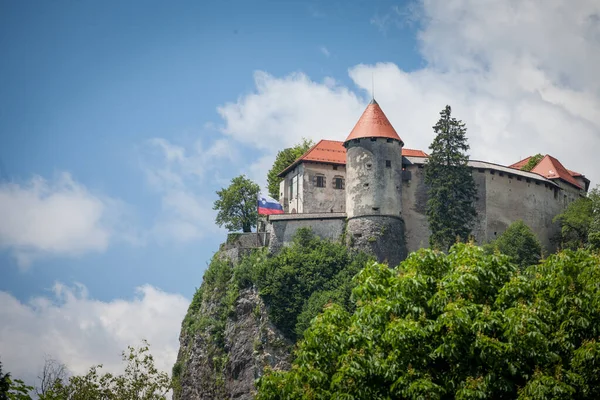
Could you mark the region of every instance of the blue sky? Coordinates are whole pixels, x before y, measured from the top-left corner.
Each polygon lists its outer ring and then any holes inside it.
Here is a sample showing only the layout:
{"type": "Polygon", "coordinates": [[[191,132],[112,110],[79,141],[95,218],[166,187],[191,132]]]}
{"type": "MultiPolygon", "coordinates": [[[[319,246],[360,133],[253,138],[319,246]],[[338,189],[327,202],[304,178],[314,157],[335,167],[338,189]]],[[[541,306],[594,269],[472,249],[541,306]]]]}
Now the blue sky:
{"type": "Polygon", "coordinates": [[[600,143],[600,86],[594,66],[600,64],[600,5],[583,0],[575,6],[566,1],[552,0],[545,7],[532,0],[514,3],[492,0],[484,6],[474,0],[380,1],[359,1],[81,2],[5,1],[0,4],[0,217],[0,291],[0,316],[13,331],[0,331],[0,348],[16,343],[15,331],[45,332],[49,328],[66,343],[80,343],[82,356],[76,359],[61,347],[50,348],[51,338],[41,337],[28,358],[20,357],[21,346],[2,356],[16,372],[34,369],[44,353],[53,352],[77,372],[97,361],[116,366],[120,349],[143,336],[163,346],[162,363],[169,366],[177,349],[179,322],[210,258],[226,235],[213,224],[215,191],[241,172],[262,183],[277,151],[304,138],[344,139],[366,105],[374,76],[376,97],[408,147],[426,149],[432,138],[431,128],[444,104],[451,104],[456,115],[468,125],[472,157],[507,164],[537,152],[553,154],[569,168],[585,173],[595,183],[600,165],[594,151],[600,143]],[[87,318],[97,332],[91,337],[78,318],[87,318]],[[125,335],[116,327],[136,321],[125,335]]]}
{"type": "MultiPolygon", "coordinates": [[[[300,70],[317,80],[336,75],[350,85],[346,72],[349,65],[389,60],[410,69],[420,63],[413,36],[407,31],[383,36],[366,16],[391,9],[393,2],[360,2],[352,7],[343,7],[341,2],[194,2],[140,2],[103,3],[4,3],[0,24],[4,61],[0,67],[1,86],[5,88],[0,98],[2,143],[0,153],[5,181],[20,182],[36,174],[50,179],[58,171],[69,171],[75,180],[90,188],[132,204],[140,224],[145,226],[160,206],[157,197],[148,190],[139,163],[139,148],[146,140],[157,137],[173,139],[184,144],[200,136],[209,145],[219,134],[204,127],[208,123],[222,123],[216,107],[253,89],[252,73],[256,70],[264,70],[277,76],[300,70]]],[[[131,295],[133,288],[141,283],[149,283],[190,297],[201,278],[203,267],[224,237],[215,237],[181,246],[117,246],[104,253],[69,259],[60,258],[42,259],[24,273],[15,267],[10,254],[3,254],[2,263],[9,274],[0,287],[23,299],[38,293],[58,279],[83,283],[101,300],[131,295]]],[[[218,170],[224,179],[235,176],[241,169],[222,165],[218,170]]],[[[206,192],[211,194],[220,187],[219,183],[207,182],[206,192]]],[[[251,162],[252,152],[245,161],[251,162]]]]}

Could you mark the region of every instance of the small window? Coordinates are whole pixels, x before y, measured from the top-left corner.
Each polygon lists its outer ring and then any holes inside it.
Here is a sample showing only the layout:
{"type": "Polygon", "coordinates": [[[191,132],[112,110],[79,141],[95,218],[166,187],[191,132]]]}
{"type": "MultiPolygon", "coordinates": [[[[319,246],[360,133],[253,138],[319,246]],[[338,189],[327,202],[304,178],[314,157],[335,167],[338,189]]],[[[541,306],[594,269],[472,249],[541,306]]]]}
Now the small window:
{"type": "Polygon", "coordinates": [[[374,142],[378,139],[376,138],[371,138],[370,140],[373,142],[374,142]]]}
{"type": "Polygon", "coordinates": [[[526,182],[529,183],[532,181],[528,178],[526,178],[526,182]]]}
{"type": "Polygon", "coordinates": [[[479,169],[477,170],[481,173],[484,173],[485,171],[485,169],[479,169]]]}
{"type": "Polygon", "coordinates": [[[334,165],[333,168],[333,170],[338,170],[338,166],[336,165],[334,165]]]}
{"type": "Polygon", "coordinates": [[[333,185],[334,189],[336,189],[340,190],[344,189],[344,181],[343,177],[337,177],[337,176],[333,178],[333,185]]]}
{"type": "Polygon", "coordinates": [[[495,171],[494,170],[490,170],[490,174],[493,175],[495,174],[495,171]]]}
{"type": "Polygon", "coordinates": [[[387,142],[388,143],[392,143],[393,141],[393,139],[389,139],[388,137],[387,142]]]}
{"type": "Polygon", "coordinates": [[[391,168],[391,160],[386,160],[386,168],[391,168]]]}
{"type": "Polygon", "coordinates": [[[504,176],[504,173],[503,172],[499,172],[499,176],[504,176]]]}
{"type": "Polygon", "coordinates": [[[367,163],[366,165],[367,169],[369,169],[373,166],[372,165],[371,163],[367,163]]]}
{"type": "Polygon", "coordinates": [[[512,174],[508,174],[508,178],[511,179],[513,178],[513,175],[512,174]]]}
{"type": "Polygon", "coordinates": [[[517,175],[517,180],[520,181],[522,181],[522,177],[518,176],[517,175]]]}
{"type": "Polygon", "coordinates": [[[314,178],[314,183],[316,187],[325,187],[326,179],[325,181],[325,176],[321,175],[316,175],[314,178]]]}

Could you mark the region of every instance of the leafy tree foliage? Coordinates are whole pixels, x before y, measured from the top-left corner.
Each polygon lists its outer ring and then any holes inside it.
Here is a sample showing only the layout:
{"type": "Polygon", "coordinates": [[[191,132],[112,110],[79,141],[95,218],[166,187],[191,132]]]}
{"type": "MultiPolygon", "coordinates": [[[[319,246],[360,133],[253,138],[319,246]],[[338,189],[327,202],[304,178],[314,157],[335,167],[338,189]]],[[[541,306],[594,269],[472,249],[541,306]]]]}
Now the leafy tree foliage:
{"type": "MultiPolygon", "coordinates": [[[[25,384],[23,380],[17,379],[12,380],[9,376],[8,378],[9,386],[9,390],[7,394],[7,398],[11,400],[32,400],[32,399],[29,393],[34,389],[33,387],[25,384]]],[[[48,400],[53,400],[55,399],[45,399],[48,400]]],[[[56,400],[63,400],[57,398],[56,400]]]]}
{"type": "Polygon", "coordinates": [[[600,249],[600,187],[596,187],[589,192],[587,197],[579,199],[569,204],[565,210],[554,218],[553,222],[559,222],[561,229],[559,238],[561,247],[567,249],[574,249],[582,247],[589,247],[595,249],[600,249]]]}
{"type": "MultiPolygon", "coordinates": [[[[87,374],[82,376],[72,376],[67,379],[58,378],[45,388],[44,392],[38,394],[38,400],[165,400],[168,392],[171,388],[169,375],[160,371],[154,366],[154,358],[149,352],[148,343],[144,341],[140,348],[128,347],[128,352],[121,354],[126,365],[124,374],[116,375],[109,373],[100,374],[101,365],[91,367],[87,374]]],[[[25,385],[21,380],[14,380],[11,384],[8,400],[32,400],[31,394],[33,387],[25,385]]]]}
{"type": "Polygon", "coordinates": [[[590,247],[594,249],[600,249],[600,188],[597,187],[588,193],[588,198],[590,198],[592,204],[590,228],[588,234],[588,242],[590,247]]]}
{"type": "Polygon", "coordinates": [[[314,141],[304,138],[303,138],[301,142],[292,147],[279,151],[276,156],[274,163],[267,176],[267,183],[269,195],[275,199],[279,199],[280,194],[279,190],[282,179],[277,176],[280,173],[313,146],[314,146],[314,141]]]}
{"type": "Polygon", "coordinates": [[[291,246],[283,248],[278,254],[270,258],[260,257],[251,262],[241,263],[234,273],[239,280],[241,287],[253,284],[257,286],[261,296],[269,307],[270,320],[289,338],[294,339],[304,331],[311,320],[321,311],[326,303],[334,302],[348,308],[351,304],[349,300],[353,285],[352,278],[365,264],[369,257],[362,253],[352,253],[342,244],[322,240],[314,235],[311,230],[306,228],[298,230],[291,246]]]}
{"type": "Polygon", "coordinates": [[[476,187],[468,163],[469,158],[466,152],[469,148],[467,141],[465,124],[451,116],[451,107],[447,106],[440,113],[440,119],[433,128],[436,136],[430,147],[431,151],[425,171],[425,181],[429,188],[427,206],[427,216],[431,231],[430,246],[445,251],[458,239],[465,241],[470,233],[472,223],[476,214],[474,206],[476,187]]]}
{"type": "Polygon", "coordinates": [[[593,204],[591,199],[587,197],[581,198],[569,204],[567,208],[560,214],[553,218],[553,222],[559,222],[561,227],[560,240],[561,247],[567,249],[574,249],[587,246],[588,241],[588,237],[592,220],[593,204]]]}
{"type": "Polygon", "coordinates": [[[537,164],[545,157],[541,154],[539,153],[530,158],[526,164],[522,167],[521,166],[521,170],[526,171],[530,171],[537,166],[537,164]]]}
{"type": "Polygon", "coordinates": [[[488,244],[484,247],[488,253],[492,253],[496,250],[510,257],[517,264],[522,267],[533,265],[538,263],[541,257],[542,249],[540,242],[535,234],[524,222],[519,220],[513,223],[494,241],[488,244]]]}
{"type": "Polygon", "coordinates": [[[391,269],[385,265],[372,263],[357,275],[353,298],[357,308],[351,313],[334,304],[315,319],[297,348],[292,369],[286,372],[270,371],[258,382],[258,400],[285,399],[557,399],[600,399],[600,267],[600,256],[584,250],[563,252],[552,256],[520,273],[508,257],[500,254],[487,255],[482,249],[469,244],[458,243],[451,248],[448,255],[426,248],[414,253],[397,268],[391,269]]]}
{"type": "Polygon", "coordinates": [[[8,400],[8,394],[10,386],[10,376],[7,372],[5,375],[2,371],[2,364],[0,360],[0,400],[8,400]]]}
{"type": "Polygon", "coordinates": [[[215,201],[213,209],[218,211],[216,222],[219,226],[223,226],[230,231],[236,231],[241,229],[244,232],[251,232],[251,228],[257,225],[257,208],[258,194],[261,188],[257,184],[242,175],[232,179],[230,186],[221,190],[216,192],[220,199],[215,201]]]}

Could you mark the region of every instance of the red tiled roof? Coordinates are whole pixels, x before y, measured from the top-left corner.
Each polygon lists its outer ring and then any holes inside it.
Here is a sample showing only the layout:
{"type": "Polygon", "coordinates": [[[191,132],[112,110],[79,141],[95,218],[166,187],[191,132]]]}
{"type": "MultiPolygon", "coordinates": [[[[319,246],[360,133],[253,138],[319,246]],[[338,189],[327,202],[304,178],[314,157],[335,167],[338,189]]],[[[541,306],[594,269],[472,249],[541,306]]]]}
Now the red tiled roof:
{"type": "MultiPolygon", "coordinates": [[[[583,177],[583,175],[567,169],[555,158],[547,154],[531,171],[549,179],[561,179],[579,188],[582,188],[581,184],[572,177],[583,177]]],[[[521,170],[520,169],[527,164],[531,157],[528,157],[508,167],[521,170]]]]}
{"type": "Polygon", "coordinates": [[[509,168],[519,169],[520,170],[528,163],[531,158],[531,157],[532,156],[528,157],[511,165],[509,165],[509,168]]]}
{"type": "Polygon", "coordinates": [[[543,176],[549,179],[561,179],[579,188],[582,188],[579,182],[575,180],[569,171],[555,158],[549,155],[547,155],[530,171],[538,174],[543,176]]]}
{"type": "MultiPolygon", "coordinates": [[[[346,148],[342,145],[345,142],[329,140],[321,140],[278,175],[283,176],[289,170],[303,161],[310,162],[318,162],[342,165],[346,165],[346,148]]],[[[402,156],[421,157],[429,157],[426,153],[421,150],[402,148],[402,156]]]]}
{"type": "Polygon", "coordinates": [[[567,169],[568,173],[569,172],[571,176],[576,177],[580,177],[584,176],[580,173],[570,170],[567,169]]]}
{"type": "Polygon", "coordinates": [[[311,161],[332,163],[339,164],[346,164],[346,150],[343,146],[342,142],[329,140],[321,140],[297,160],[311,161]]]}
{"type": "Polygon", "coordinates": [[[373,99],[367,107],[346,140],[347,141],[354,139],[377,137],[392,139],[402,142],[402,141],[384,113],[383,112],[377,102],[373,99]]]}
{"type": "Polygon", "coordinates": [[[428,154],[424,152],[421,150],[410,149],[406,148],[402,148],[402,154],[403,156],[412,157],[428,157],[428,154]]]}

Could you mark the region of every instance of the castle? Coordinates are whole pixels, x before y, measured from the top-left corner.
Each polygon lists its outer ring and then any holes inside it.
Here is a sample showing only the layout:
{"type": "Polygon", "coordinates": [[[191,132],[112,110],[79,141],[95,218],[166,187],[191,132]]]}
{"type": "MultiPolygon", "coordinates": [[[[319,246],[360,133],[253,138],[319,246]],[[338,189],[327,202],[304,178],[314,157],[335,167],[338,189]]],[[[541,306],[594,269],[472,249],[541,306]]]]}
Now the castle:
{"type": "MultiPolygon", "coordinates": [[[[407,253],[428,245],[429,231],[425,210],[428,190],[424,180],[424,169],[429,156],[423,151],[404,148],[404,143],[376,101],[372,100],[344,142],[323,139],[279,174],[282,179],[279,200],[286,214],[268,216],[266,229],[269,234],[269,246],[273,251],[289,242],[300,227],[311,227],[318,236],[333,240],[343,239],[351,246],[372,252],[380,260],[395,265],[405,258],[407,253]]],[[[559,226],[551,221],[571,202],[586,195],[590,181],[583,175],[567,169],[554,157],[546,155],[529,172],[520,169],[530,161],[530,157],[508,166],[473,160],[469,162],[477,189],[475,205],[477,216],[472,232],[478,243],[484,243],[494,239],[516,220],[523,220],[534,232],[547,250],[553,250],[552,238],[559,232],[559,226]]]]}

